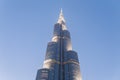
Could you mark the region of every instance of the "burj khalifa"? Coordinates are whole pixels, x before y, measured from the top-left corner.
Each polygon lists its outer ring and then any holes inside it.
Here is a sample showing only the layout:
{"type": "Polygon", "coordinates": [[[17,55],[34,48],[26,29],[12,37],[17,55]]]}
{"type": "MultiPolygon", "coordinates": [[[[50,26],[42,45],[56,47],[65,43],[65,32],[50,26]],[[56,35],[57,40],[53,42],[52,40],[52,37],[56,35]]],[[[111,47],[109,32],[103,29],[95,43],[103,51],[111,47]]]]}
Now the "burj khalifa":
{"type": "Polygon", "coordinates": [[[66,22],[64,18],[62,10],[61,9],[60,14],[57,22],[54,26],[54,28],[52,40],[48,43],[46,53],[45,59],[43,63],[43,67],[42,68],[38,70],[36,78],[36,80],[82,80],[80,70],[80,65],[77,52],[75,52],[72,48],[70,33],[67,28],[66,26],[66,22]]]}

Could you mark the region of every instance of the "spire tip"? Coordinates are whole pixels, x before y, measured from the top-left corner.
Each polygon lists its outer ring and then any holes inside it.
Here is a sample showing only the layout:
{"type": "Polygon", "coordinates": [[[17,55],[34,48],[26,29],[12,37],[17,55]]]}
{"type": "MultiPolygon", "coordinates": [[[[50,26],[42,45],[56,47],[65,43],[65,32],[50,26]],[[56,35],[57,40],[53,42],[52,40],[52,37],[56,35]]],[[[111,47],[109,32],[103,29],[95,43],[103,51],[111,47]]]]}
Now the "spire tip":
{"type": "Polygon", "coordinates": [[[63,12],[61,7],[61,14],[63,12]]]}

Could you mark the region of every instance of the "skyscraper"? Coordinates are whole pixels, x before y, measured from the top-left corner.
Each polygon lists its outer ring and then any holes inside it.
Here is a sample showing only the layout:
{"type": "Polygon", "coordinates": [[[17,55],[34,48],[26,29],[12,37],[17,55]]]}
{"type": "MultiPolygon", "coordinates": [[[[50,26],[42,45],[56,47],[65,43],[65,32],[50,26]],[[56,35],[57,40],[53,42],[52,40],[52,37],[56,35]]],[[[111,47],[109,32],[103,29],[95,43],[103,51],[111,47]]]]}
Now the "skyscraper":
{"type": "Polygon", "coordinates": [[[82,80],[81,77],[80,70],[80,66],[77,53],[76,52],[72,50],[72,46],[71,41],[70,33],[67,29],[64,17],[62,11],[63,10],[61,10],[58,21],[57,22],[54,26],[54,31],[53,35],[52,40],[53,41],[49,42],[47,47],[45,59],[43,64],[43,68],[38,70],[36,78],[36,80],[82,80]]]}

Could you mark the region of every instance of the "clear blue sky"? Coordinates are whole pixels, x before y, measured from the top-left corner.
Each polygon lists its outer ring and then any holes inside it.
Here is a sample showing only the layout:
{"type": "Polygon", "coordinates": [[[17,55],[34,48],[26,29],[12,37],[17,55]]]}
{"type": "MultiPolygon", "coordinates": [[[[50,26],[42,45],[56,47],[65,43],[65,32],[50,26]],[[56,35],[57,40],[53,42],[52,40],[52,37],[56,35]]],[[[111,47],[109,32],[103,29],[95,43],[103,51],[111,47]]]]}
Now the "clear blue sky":
{"type": "Polygon", "coordinates": [[[36,76],[37,70],[42,67],[42,65],[44,58],[46,50],[47,44],[51,39],[52,37],[54,25],[57,21],[60,10],[62,7],[68,28],[71,33],[73,48],[76,52],[78,52],[80,62],[80,66],[83,79],[84,80],[120,80],[120,0],[0,0],[0,80],[35,80],[36,76]]]}

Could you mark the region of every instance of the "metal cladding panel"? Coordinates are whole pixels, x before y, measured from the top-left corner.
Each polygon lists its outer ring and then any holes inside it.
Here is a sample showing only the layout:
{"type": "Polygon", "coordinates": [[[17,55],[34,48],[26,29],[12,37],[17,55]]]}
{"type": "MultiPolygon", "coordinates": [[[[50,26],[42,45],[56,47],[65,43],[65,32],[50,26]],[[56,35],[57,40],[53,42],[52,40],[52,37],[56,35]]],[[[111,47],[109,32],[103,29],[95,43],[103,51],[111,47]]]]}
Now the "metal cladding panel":
{"type": "Polygon", "coordinates": [[[67,30],[63,30],[63,36],[69,38],[70,38],[70,32],[67,30]]]}
{"type": "Polygon", "coordinates": [[[59,64],[55,64],[54,73],[54,80],[59,80],[59,64]]]}
{"type": "Polygon", "coordinates": [[[75,51],[67,51],[64,55],[64,66],[65,76],[65,80],[81,80],[80,67],[77,54],[75,51]]]}
{"type": "Polygon", "coordinates": [[[47,48],[45,60],[50,59],[56,59],[56,53],[58,53],[58,49],[57,51],[58,48],[58,44],[55,42],[49,42],[47,48]]]}
{"type": "Polygon", "coordinates": [[[59,63],[57,55],[60,55],[56,53],[58,53],[58,49],[57,51],[58,47],[58,43],[54,42],[49,42],[48,45],[46,53],[46,55],[43,67],[45,68],[54,69],[55,68],[55,64],[58,63],[59,63]]]}
{"type": "Polygon", "coordinates": [[[64,44],[63,43],[64,47],[64,51],[67,51],[72,50],[72,46],[71,41],[69,38],[63,38],[64,44]]]}
{"type": "Polygon", "coordinates": [[[60,36],[61,34],[61,32],[62,28],[60,24],[55,24],[54,29],[54,36],[60,36]]]}
{"type": "Polygon", "coordinates": [[[58,80],[59,73],[58,69],[59,71],[59,65],[60,61],[59,63],[59,57],[57,57],[61,54],[58,53],[58,43],[54,42],[49,42],[48,45],[46,53],[46,55],[43,67],[44,68],[52,69],[54,72],[54,80],[58,80]]]}
{"type": "Polygon", "coordinates": [[[70,79],[70,75],[69,71],[68,64],[65,64],[64,67],[64,71],[65,77],[64,75],[65,79],[65,80],[69,80],[70,79]]]}
{"type": "Polygon", "coordinates": [[[75,64],[71,63],[73,64],[69,64],[69,68],[70,76],[70,80],[81,80],[80,67],[79,65],[75,64]]]}
{"type": "Polygon", "coordinates": [[[36,80],[53,80],[54,75],[53,70],[48,69],[44,68],[39,70],[38,70],[36,78],[36,80]]]}
{"type": "Polygon", "coordinates": [[[66,80],[81,80],[80,67],[78,64],[70,63],[68,63],[64,65],[65,79],[66,80]]]}
{"type": "Polygon", "coordinates": [[[54,77],[53,75],[54,80],[60,80],[58,79],[59,77],[59,64],[54,62],[49,62],[44,64],[44,68],[51,69],[52,69],[54,74],[53,73],[54,77]]]}
{"type": "Polygon", "coordinates": [[[64,53],[64,62],[68,60],[67,57],[67,53],[68,52],[64,53]]]}
{"type": "Polygon", "coordinates": [[[78,56],[76,52],[71,50],[72,51],[67,51],[66,56],[67,54],[67,60],[73,60],[79,63],[78,56]]]}
{"type": "Polygon", "coordinates": [[[52,69],[54,74],[53,73],[54,77],[53,75],[54,80],[59,80],[59,64],[52,62],[54,63],[48,62],[50,63],[46,63],[45,66],[48,64],[49,67],[47,67],[45,68],[52,69]]]}
{"type": "Polygon", "coordinates": [[[55,62],[54,64],[52,60],[47,62],[45,60],[44,63],[43,68],[54,69],[55,67],[55,62]]]}

